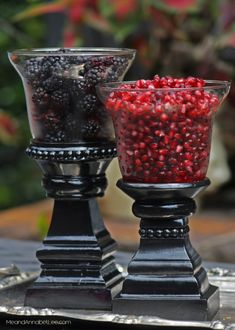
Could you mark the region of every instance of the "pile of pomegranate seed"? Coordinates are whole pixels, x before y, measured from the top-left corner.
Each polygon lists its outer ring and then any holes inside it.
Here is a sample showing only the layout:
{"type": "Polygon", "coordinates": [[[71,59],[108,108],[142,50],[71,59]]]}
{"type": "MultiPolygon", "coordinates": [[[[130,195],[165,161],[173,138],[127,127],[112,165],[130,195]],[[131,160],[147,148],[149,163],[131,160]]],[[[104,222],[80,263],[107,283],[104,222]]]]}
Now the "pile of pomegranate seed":
{"type": "Polygon", "coordinates": [[[212,121],[212,116],[219,104],[219,97],[211,90],[206,89],[204,80],[192,77],[176,79],[171,77],[163,77],[155,76],[153,80],[139,80],[134,83],[122,85],[111,93],[106,101],[106,108],[112,113],[116,134],[119,159],[121,169],[124,180],[130,182],[155,183],[172,183],[195,182],[205,179],[209,160],[212,121]]]}

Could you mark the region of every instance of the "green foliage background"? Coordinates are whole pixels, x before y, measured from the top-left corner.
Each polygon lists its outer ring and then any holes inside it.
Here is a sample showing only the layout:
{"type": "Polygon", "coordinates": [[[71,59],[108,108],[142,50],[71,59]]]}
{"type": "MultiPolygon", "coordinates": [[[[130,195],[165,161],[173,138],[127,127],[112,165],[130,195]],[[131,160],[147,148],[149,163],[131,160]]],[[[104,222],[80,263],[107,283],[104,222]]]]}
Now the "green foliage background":
{"type": "Polygon", "coordinates": [[[36,164],[25,155],[25,149],[29,142],[30,134],[28,125],[25,101],[22,83],[17,73],[10,63],[7,56],[7,51],[18,48],[33,47],[42,46],[43,42],[44,28],[44,22],[42,18],[35,18],[17,23],[13,23],[12,18],[15,14],[24,9],[31,3],[36,1],[17,1],[10,0],[6,1],[0,1],[0,89],[0,110],[10,115],[16,120],[19,131],[16,138],[10,142],[0,140],[0,210],[11,206],[29,202],[43,197],[44,193],[40,185],[40,172],[36,164]]]}
{"type": "MultiPolygon", "coordinates": [[[[2,111],[12,116],[18,124],[19,130],[17,137],[8,141],[2,139],[0,130],[0,209],[36,200],[44,196],[44,191],[40,186],[41,174],[35,162],[27,158],[24,152],[29,142],[30,136],[28,125],[23,87],[19,77],[7,58],[7,50],[21,48],[45,47],[45,37],[47,33],[44,13],[63,13],[65,20],[63,28],[63,43],[64,47],[82,46],[93,47],[106,46],[136,48],[137,54],[135,62],[127,74],[126,79],[151,78],[154,74],[180,76],[196,75],[203,78],[235,81],[235,0],[103,0],[9,0],[0,2],[0,116],[2,111]],[[182,3],[189,5],[182,9],[182,3]]],[[[235,102],[235,88],[233,83],[231,90],[218,121],[219,125],[222,129],[222,139],[230,157],[234,157],[235,165],[235,114],[234,110],[235,102]]]]}

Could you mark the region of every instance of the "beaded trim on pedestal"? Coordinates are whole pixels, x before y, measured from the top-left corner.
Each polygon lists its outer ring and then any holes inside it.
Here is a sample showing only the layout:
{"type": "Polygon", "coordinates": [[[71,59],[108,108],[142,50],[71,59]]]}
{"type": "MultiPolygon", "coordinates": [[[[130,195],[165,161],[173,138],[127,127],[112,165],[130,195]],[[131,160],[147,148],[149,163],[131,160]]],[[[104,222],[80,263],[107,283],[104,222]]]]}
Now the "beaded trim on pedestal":
{"type": "Polygon", "coordinates": [[[44,147],[32,145],[26,149],[26,154],[30,157],[41,160],[57,161],[70,162],[97,160],[102,159],[108,159],[113,158],[117,156],[117,152],[116,147],[111,146],[103,147],[105,146],[99,147],[86,147],[82,146],[74,147],[74,146],[63,148],[64,147],[59,148],[51,147],[44,147]]]}
{"type": "Polygon", "coordinates": [[[160,229],[147,228],[145,229],[143,228],[139,230],[139,235],[140,233],[141,238],[180,238],[185,236],[189,231],[189,226],[187,226],[183,228],[178,228],[160,229]]]}

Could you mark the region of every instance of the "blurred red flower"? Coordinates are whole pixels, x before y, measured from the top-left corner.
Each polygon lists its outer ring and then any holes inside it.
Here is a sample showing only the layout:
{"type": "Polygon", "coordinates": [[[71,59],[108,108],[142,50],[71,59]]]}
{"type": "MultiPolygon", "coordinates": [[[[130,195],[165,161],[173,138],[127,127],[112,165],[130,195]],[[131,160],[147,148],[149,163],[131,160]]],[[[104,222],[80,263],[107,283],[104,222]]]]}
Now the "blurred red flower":
{"type": "Polygon", "coordinates": [[[15,120],[7,114],[2,111],[0,113],[0,142],[9,142],[15,139],[18,133],[18,125],[17,125],[15,120]]]}
{"type": "Polygon", "coordinates": [[[110,0],[110,2],[113,6],[115,11],[115,14],[118,20],[124,20],[127,16],[135,11],[137,7],[137,0],[118,0],[114,1],[110,0]]]}

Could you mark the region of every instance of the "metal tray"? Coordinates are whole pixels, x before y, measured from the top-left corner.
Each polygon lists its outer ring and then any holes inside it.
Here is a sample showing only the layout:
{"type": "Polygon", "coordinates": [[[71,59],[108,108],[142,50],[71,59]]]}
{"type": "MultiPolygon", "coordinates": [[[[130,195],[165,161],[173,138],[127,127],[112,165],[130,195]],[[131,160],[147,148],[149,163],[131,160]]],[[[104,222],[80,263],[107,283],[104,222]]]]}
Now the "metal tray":
{"type": "Polygon", "coordinates": [[[23,300],[26,288],[39,273],[27,273],[15,274],[3,280],[0,280],[0,289],[8,292],[6,301],[2,298],[0,301],[0,310],[1,316],[6,318],[14,315],[14,318],[23,316],[28,318],[37,317],[44,319],[51,319],[58,317],[69,320],[74,324],[84,321],[95,322],[97,326],[97,328],[104,322],[109,324],[111,329],[113,324],[120,325],[120,326],[124,324],[131,328],[134,325],[142,325],[149,328],[158,327],[168,327],[201,328],[235,330],[235,272],[228,269],[220,268],[216,267],[208,270],[209,279],[211,283],[219,286],[221,299],[221,308],[212,322],[204,321],[200,322],[196,321],[182,321],[168,320],[150,316],[118,315],[111,312],[76,310],[55,310],[46,308],[44,309],[37,309],[23,306],[23,300]],[[17,300],[12,299],[16,294],[16,288],[17,290],[17,300]]]}

